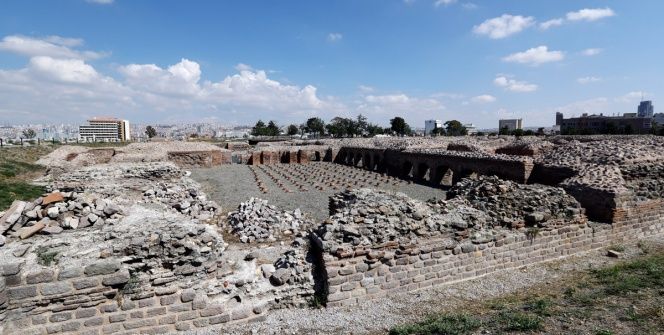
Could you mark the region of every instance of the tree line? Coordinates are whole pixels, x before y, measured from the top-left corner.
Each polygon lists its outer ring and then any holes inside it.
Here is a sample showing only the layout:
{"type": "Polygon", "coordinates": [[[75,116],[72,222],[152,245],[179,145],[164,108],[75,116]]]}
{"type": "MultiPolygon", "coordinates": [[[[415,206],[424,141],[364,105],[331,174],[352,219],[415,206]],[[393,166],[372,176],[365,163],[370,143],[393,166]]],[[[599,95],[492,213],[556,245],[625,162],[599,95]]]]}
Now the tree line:
{"type": "MultiPolygon", "coordinates": [[[[291,136],[296,135],[311,134],[317,137],[328,136],[337,138],[346,137],[352,137],[373,136],[387,134],[402,136],[407,136],[412,135],[413,131],[403,118],[397,117],[390,120],[390,127],[382,127],[376,124],[368,122],[366,117],[361,114],[355,118],[335,117],[327,123],[319,117],[310,118],[300,125],[295,124],[291,124],[285,127],[285,134],[291,136]]],[[[250,133],[254,136],[277,136],[281,134],[281,129],[275,121],[269,121],[266,126],[263,120],[258,120],[250,133]]]]}

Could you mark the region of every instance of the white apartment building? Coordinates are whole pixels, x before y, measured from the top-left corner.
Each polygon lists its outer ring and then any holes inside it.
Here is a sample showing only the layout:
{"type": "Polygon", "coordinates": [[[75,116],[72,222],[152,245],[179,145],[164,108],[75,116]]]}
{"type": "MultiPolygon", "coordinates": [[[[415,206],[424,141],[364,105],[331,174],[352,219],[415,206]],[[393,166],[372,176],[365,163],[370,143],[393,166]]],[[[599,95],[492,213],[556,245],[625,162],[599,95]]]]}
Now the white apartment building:
{"type": "Polygon", "coordinates": [[[522,129],[522,119],[500,119],[499,122],[499,130],[501,130],[507,128],[508,131],[512,131],[518,129],[522,129]]]}
{"type": "Polygon", "coordinates": [[[90,141],[94,142],[101,141],[112,142],[119,141],[123,142],[131,140],[130,130],[128,121],[115,118],[96,117],[89,120],[87,125],[83,125],[79,126],[79,139],[85,141],[90,141]]]}

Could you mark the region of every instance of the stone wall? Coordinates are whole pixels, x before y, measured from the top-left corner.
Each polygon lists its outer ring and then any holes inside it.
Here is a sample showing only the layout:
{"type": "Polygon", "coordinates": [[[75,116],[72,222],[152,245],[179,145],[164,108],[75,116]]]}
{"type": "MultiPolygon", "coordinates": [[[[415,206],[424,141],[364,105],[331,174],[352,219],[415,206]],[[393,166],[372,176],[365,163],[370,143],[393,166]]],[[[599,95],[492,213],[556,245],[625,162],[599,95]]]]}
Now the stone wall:
{"type": "Polygon", "coordinates": [[[172,161],[181,167],[209,167],[218,166],[224,164],[231,164],[232,160],[232,156],[230,151],[223,149],[208,151],[171,152],[167,152],[168,160],[172,161]]]}
{"type": "Polygon", "coordinates": [[[346,258],[341,258],[328,253],[322,256],[327,276],[328,306],[352,305],[362,300],[383,296],[393,292],[410,291],[432,286],[479,277],[499,271],[516,268],[526,265],[555,259],[649,236],[664,234],[664,201],[660,199],[631,205],[615,217],[616,221],[612,224],[588,224],[584,222],[553,229],[536,231],[524,229],[513,235],[507,236],[485,245],[465,244],[448,249],[443,241],[432,240],[416,245],[403,246],[396,243],[390,244],[378,249],[357,249],[346,258]]]}
{"type": "Polygon", "coordinates": [[[3,322],[4,330],[0,325],[0,334],[51,334],[55,333],[102,334],[122,333],[132,331],[148,334],[163,333],[179,330],[186,330],[213,325],[255,318],[267,310],[267,304],[238,304],[234,306],[226,304],[216,304],[208,302],[207,296],[192,289],[182,289],[176,286],[169,286],[167,279],[152,291],[129,295],[125,293],[132,282],[129,272],[117,263],[103,260],[83,268],[60,268],[56,271],[49,268],[33,269],[21,269],[21,264],[6,264],[2,266],[2,276],[0,282],[7,280],[6,289],[0,291],[0,298],[6,295],[11,302],[7,310],[0,315],[0,320],[6,316],[9,321],[3,322]]]}

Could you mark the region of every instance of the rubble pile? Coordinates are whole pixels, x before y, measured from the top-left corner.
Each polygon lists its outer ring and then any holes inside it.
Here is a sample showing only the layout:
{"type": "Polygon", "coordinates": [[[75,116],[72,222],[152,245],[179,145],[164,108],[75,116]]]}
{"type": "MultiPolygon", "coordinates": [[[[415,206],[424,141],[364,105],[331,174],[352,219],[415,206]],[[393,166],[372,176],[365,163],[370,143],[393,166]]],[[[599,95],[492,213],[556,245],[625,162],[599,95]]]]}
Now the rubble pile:
{"type": "Polygon", "coordinates": [[[387,192],[365,188],[354,190],[347,190],[330,197],[330,210],[331,216],[317,229],[316,233],[323,241],[323,249],[335,252],[343,243],[354,247],[361,246],[379,246],[390,242],[403,243],[422,237],[430,236],[436,233],[450,231],[445,225],[444,218],[436,213],[425,203],[410,198],[402,193],[391,194],[387,192]]]}
{"type": "Polygon", "coordinates": [[[237,210],[228,214],[228,220],[230,227],[230,233],[237,235],[242,243],[255,243],[274,242],[284,237],[290,236],[301,235],[311,226],[311,222],[297,209],[291,212],[287,211],[281,211],[272,205],[268,205],[268,201],[252,197],[249,201],[243,202],[239,205],[237,210]]]}
{"type": "Polygon", "coordinates": [[[625,180],[627,188],[632,190],[637,200],[656,199],[661,198],[664,193],[664,163],[653,163],[655,164],[637,165],[633,165],[621,167],[621,171],[622,175],[625,180]]]}
{"type": "Polygon", "coordinates": [[[263,272],[265,276],[269,278],[271,284],[278,286],[286,284],[292,285],[299,283],[313,283],[313,278],[311,268],[311,263],[306,260],[305,248],[293,248],[285,252],[277,258],[273,265],[263,267],[263,272]]]}
{"type": "Polygon", "coordinates": [[[561,188],[538,185],[528,185],[500,179],[494,176],[481,176],[476,179],[463,179],[448,191],[448,197],[451,203],[465,205],[487,214],[489,226],[503,226],[513,228],[519,228],[525,226],[547,226],[554,220],[570,220],[584,212],[581,205],[561,188]]]}
{"type": "Polygon", "coordinates": [[[143,197],[146,202],[154,202],[163,203],[181,213],[203,221],[211,220],[216,214],[220,212],[219,206],[213,201],[207,200],[206,195],[201,193],[196,187],[187,187],[187,185],[178,184],[162,182],[143,192],[143,197]]]}
{"type": "Polygon", "coordinates": [[[111,225],[117,223],[122,216],[122,211],[119,206],[107,199],[95,194],[72,192],[56,192],[38,198],[31,202],[15,201],[10,208],[0,219],[0,234],[11,238],[26,239],[36,234],[49,235],[59,234],[66,230],[73,230],[85,228],[91,226],[102,226],[106,224],[111,225]]]}
{"type": "Polygon", "coordinates": [[[664,138],[654,136],[592,136],[582,137],[577,136],[573,137],[560,137],[550,140],[557,145],[540,157],[538,161],[548,165],[576,167],[583,163],[606,165],[623,165],[646,162],[656,162],[664,157],[664,138]]]}

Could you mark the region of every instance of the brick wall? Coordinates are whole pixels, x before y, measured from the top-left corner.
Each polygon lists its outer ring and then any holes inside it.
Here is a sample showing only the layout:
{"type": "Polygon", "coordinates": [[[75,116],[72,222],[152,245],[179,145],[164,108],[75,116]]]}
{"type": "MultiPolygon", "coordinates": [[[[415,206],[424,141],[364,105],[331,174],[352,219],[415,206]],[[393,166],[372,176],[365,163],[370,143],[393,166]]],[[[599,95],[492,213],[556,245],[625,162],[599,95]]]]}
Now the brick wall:
{"type": "Polygon", "coordinates": [[[498,239],[493,243],[476,245],[471,243],[451,245],[442,240],[432,240],[413,246],[399,246],[395,244],[389,247],[368,250],[358,249],[347,258],[340,258],[327,253],[323,258],[327,276],[328,306],[352,305],[361,300],[383,296],[391,292],[410,291],[432,286],[479,277],[502,270],[511,269],[530,264],[556,259],[583,252],[637,239],[664,233],[664,202],[660,199],[631,205],[614,224],[589,224],[582,222],[548,230],[541,230],[533,237],[526,234],[527,229],[498,239]]]}
{"type": "Polygon", "coordinates": [[[134,333],[152,334],[199,328],[233,322],[243,322],[260,317],[269,309],[268,302],[259,302],[228,304],[215,303],[207,294],[162,283],[157,287],[134,294],[122,292],[132,283],[129,272],[116,263],[102,261],[85,267],[47,267],[36,269],[22,269],[22,263],[2,264],[0,280],[0,334],[50,334],[61,333],[94,334],[134,333]]]}

